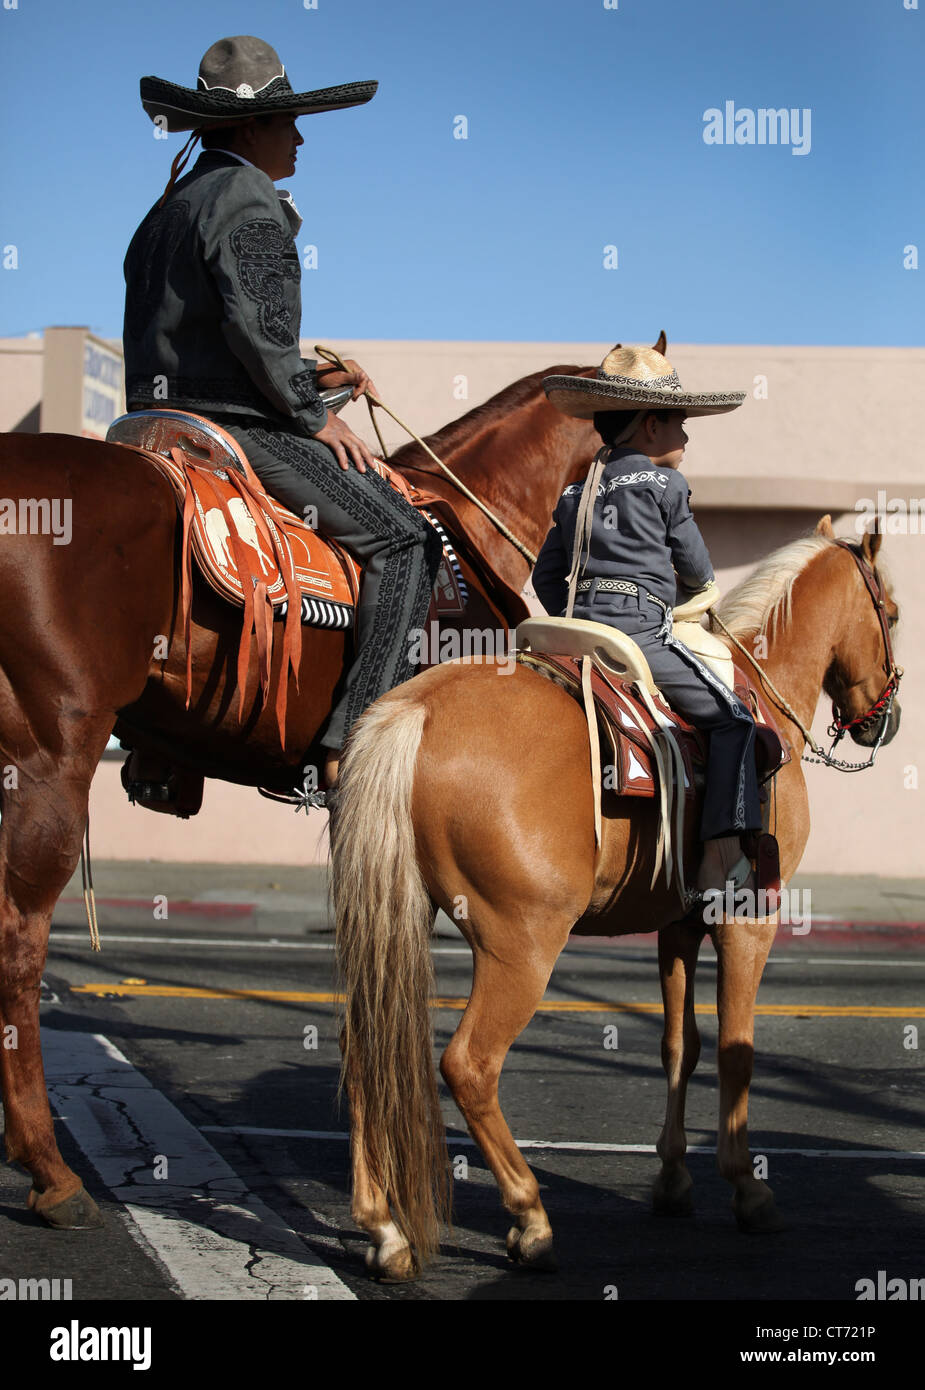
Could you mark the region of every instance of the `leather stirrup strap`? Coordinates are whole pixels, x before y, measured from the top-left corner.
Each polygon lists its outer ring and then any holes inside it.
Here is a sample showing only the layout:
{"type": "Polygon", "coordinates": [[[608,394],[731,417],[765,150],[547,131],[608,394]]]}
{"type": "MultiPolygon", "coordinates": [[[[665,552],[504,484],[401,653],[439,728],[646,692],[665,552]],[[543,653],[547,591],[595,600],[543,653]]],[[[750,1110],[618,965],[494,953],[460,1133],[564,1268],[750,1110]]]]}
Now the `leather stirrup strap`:
{"type": "Polygon", "coordinates": [[[650,888],[654,888],[664,862],[667,879],[670,875],[670,861],[671,849],[669,837],[666,833],[666,825],[670,831],[669,806],[670,784],[664,773],[662,752],[656,739],[630,700],[621,693],[619,697],[629,719],[640,730],[649,746],[656,777],[659,800],[659,820],[655,859],[652,876],[650,882],[650,888]]]}
{"type": "Polygon", "coordinates": [[[599,735],[596,708],[592,693],[591,678],[591,657],[585,654],[581,661],[581,684],[589,736],[596,851],[600,849],[601,844],[602,826],[601,804],[602,796],[599,735]]]}
{"type": "Polygon", "coordinates": [[[659,775],[667,782],[666,833],[667,852],[666,857],[666,880],[670,885],[673,862],[675,883],[682,905],[687,900],[683,869],[684,762],[670,721],[658,710],[650,693],[639,682],[636,688],[656,726],[656,731],[660,736],[662,754],[658,766],[659,775]],[[672,831],[672,816],[674,820],[674,827],[672,831]]]}
{"type": "MultiPolygon", "coordinates": [[[[195,510],[195,497],[189,476],[184,467],[185,494],[182,521],[181,575],[181,602],[186,658],[186,709],[190,706],[192,685],[191,678],[192,656],[191,631],[192,575],[191,529],[195,510]]],[[[183,458],[180,450],[173,448],[170,453],[178,463],[183,458]]]]}

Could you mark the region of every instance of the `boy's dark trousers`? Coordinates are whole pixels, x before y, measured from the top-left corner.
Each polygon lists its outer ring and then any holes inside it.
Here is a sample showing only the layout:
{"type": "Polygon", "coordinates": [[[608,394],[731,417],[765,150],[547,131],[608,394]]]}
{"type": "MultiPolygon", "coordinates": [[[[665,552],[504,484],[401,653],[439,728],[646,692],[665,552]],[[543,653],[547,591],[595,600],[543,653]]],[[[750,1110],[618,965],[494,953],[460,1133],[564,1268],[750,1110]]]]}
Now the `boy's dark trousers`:
{"type": "Polygon", "coordinates": [[[669,613],[647,596],[642,584],[637,595],[598,591],[593,581],[591,591],[577,595],[572,616],[614,626],[633,638],[643,652],[657,686],[672,707],[698,729],[709,734],[709,749],[700,837],[705,840],[761,828],[762,824],[754,752],[755,726],[750,712],[727,686],[687,648],[671,636],[669,613]]]}

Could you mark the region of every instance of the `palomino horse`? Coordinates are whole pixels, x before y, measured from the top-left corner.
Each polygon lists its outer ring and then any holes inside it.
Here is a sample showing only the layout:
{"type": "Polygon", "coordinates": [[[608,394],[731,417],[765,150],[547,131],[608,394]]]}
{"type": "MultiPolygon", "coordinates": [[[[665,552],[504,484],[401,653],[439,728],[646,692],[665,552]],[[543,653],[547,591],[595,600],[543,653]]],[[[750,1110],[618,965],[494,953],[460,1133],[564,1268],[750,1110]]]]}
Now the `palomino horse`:
{"type": "MultiPolygon", "coordinates": [[[[345,998],[343,1079],[353,1107],[354,1218],[371,1236],[367,1265],[382,1278],[409,1278],[434,1250],[448,1201],[446,1152],[433,1061],[427,1002],[433,986],[428,938],[437,906],[454,915],[474,955],[472,990],[460,1024],[442,1058],[441,1072],[515,1219],[506,1244],[512,1259],[542,1269],[553,1264],[552,1234],[535,1179],[515,1144],[498,1104],[498,1082],[507,1051],[535,1013],[559,954],[571,933],[616,936],[659,929],[659,964],[665,1013],[662,1055],[669,1093],[653,1202],[663,1214],[685,1214],[692,1208],[684,1128],[685,1090],[700,1053],[692,984],[706,913],[679,917],[679,901],[662,878],[650,889],[656,842],[656,801],[604,796],[602,846],[596,855],[588,735],[583,710],[567,692],[524,665],[502,678],[497,663],[461,662],[434,668],[379,699],[354,726],[342,765],[331,830],[338,951],[345,998]]],[[[796,540],[768,557],[717,609],[728,627],[744,644],[764,633],[768,649],[760,667],[807,728],[822,690],[831,696],[857,744],[892,739],[900,712],[863,718],[883,690],[891,642],[857,559],[873,581],[879,533],[848,550],[837,543],[827,516],[812,537],[796,540]]],[[[771,1188],[753,1175],[746,1130],[755,998],[776,927],[776,916],[747,922],[723,918],[709,929],[718,957],[719,1169],[734,1187],[733,1207],[740,1226],[758,1232],[778,1226],[771,1188]]],[[[800,760],[804,744],[798,724],[780,715],[794,758],[777,774],[770,827],[780,842],[782,878],[789,879],[801,859],[809,831],[807,796],[800,760]]],[[[892,627],[897,607],[884,587],[882,611],[892,627]]],[[[694,863],[693,817],[688,818],[686,862],[694,863]]]]}
{"type": "MultiPolygon", "coordinates": [[[[207,776],[281,791],[291,787],[301,765],[322,760],[314,742],[327,719],[350,639],[341,631],[304,628],[299,691],[289,691],[284,742],[274,712],[282,651],[277,652],[265,703],[260,702],[256,642],[252,643],[244,722],[239,724],[236,659],[242,615],[201,583],[195,583],[192,613],[192,699],[186,709],[186,656],[180,598],[178,513],[171,486],[148,462],[123,448],[71,436],[7,434],[0,437],[0,492],[6,500],[31,499],[29,515],[39,516],[38,503],[65,500],[72,506],[72,534],[68,545],[7,525],[0,539],[0,782],[3,786],[0,831],[0,1029],[18,1045],[0,1048],[7,1156],[32,1172],[29,1205],[56,1227],[98,1225],[99,1212],[57,1150],[46,1092],[39,1037],[39,992],[53,907],[78,862],[86,824],[90,782],[113,728],[128,745],[158,754],[207,776]]],[[[559,366],[523,379],[431,438],[433,448],[531,550],[539,550],[561,489],[584,473],[594,437],[590,422],[572,421],[548,405],[540,385],[547,372],[589,370],[559,366]]],[[[453,536],[472,598],[461,622],[515,624],[527,611],[519,595],[530,565],[472,503],[455,492],[417,445],[398,452],[392,464],[454,502],[465,534],[453,536]]]]}

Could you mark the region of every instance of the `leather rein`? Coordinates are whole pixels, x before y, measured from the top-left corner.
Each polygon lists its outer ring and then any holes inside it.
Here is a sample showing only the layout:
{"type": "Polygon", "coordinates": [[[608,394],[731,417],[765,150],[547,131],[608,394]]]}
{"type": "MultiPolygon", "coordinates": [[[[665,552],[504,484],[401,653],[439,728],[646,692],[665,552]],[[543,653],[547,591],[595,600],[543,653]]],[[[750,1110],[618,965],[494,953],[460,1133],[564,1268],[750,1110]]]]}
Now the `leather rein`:
{"type": "MultiPolygon", "coordinates": [[[[532,568],[536,563],[537,557],[475,493],[471,491],[465,483],[443,463],[424,441],[379,398],[367,389],[365,396],[371,420],[378,438],[383,458],[387,460],[389,456],[374,413],[374,405],[384,410],[429,456],[440,468],[455,488],[475,504],[495,527],[523,556],[532,568]]],[[[332,349],[316,343],[314,350],[320,357],[346,371],[346,366],[341,357],[332,349]]]]}

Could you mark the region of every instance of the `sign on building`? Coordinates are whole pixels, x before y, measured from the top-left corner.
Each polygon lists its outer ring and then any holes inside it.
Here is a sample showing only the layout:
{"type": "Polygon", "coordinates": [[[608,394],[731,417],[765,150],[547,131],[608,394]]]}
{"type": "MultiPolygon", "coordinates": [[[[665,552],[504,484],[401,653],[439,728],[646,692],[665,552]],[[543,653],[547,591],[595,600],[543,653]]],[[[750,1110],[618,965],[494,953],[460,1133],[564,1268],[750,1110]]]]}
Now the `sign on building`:
{"type": "Polygon", "coordinates": [[[123,360],[120,349],[90,333],[85,327],[54,327],[46,329],[44,337],[44,363],[40,430],[44,432],[75,434],[103,440],[111,422],[124,412],[123,360]]]}

